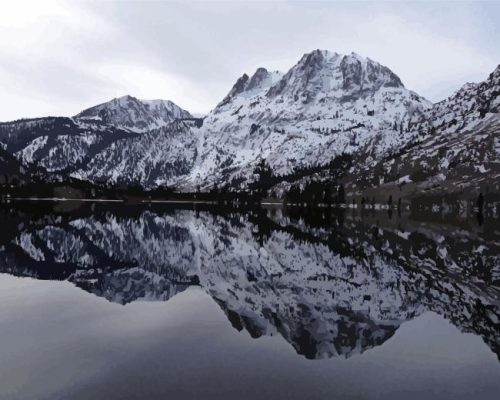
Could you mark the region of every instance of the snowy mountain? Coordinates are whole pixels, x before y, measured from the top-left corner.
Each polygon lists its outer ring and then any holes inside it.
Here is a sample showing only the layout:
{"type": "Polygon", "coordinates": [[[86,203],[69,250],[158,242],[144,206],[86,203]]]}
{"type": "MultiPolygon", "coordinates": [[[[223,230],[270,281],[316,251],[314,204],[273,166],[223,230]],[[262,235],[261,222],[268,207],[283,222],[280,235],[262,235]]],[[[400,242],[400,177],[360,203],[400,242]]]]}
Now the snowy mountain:
{"type": "Polygon", "coordinates": [[[126,96],[114,99],[108,102],[92,107],[81,112],[74,117],[74,119],[87,122],[97,121],[109,125],[134,132],[144,132],[163,127],[176,120],[192,118],[189,112],[179,107],[169,100],[140,100],[127,94],[126,96]]]}
{"type": "Polygon", "coordinates": [[[407,128],[424,120],[424,112],[431,107],[431,103],[405,88],[398,77],[387,68],[371,60],[355,54],[343,55],[326,51],[317,50],[303,56],[285,75],[259,68],[252,77],[244,75],[238,80],[224,100],[207,116],[199,133],[198,157],[189,178],[189,182],[204,184],[218,180],[227,182],[241,176],[251,179],[251,173],[257,160],[264,157],[276,174],[285,174],[300,166],[329,163],[337,154],[370,151],[377,158],[391,149],[403,146],[416,135],[407,128]]]}
{"type": "MultiPolygon", "coordinates": [[[[51,172],[87,180],[124,185],[140,185],[147,188],[163,185],[174,186],[179,190],[209,189],[216,184],[234,189],[245,189],[255,180],[254,171],[256,164],[263,159],[269,164],[274,175],[293,175],[298,168],[321,168],[343,153],[353,155],[353,168],[343,173],[348,198],[393,194],[406,199],[424,193],[444,193],[462,187],[471,187],[474,194],[486,185],[498,189],[500,180],[498,135],[500,123],[499,110],[499,67],[484,82],[466,85],[449,98],[434,105],[405,87],[397,75],[383,65],[354,53],[345,55],[323,50],[316,50],[306,54],[285,73],[259,68],[251,75],[243,74],[220,103],[206,117],[197,119],[171,102],[162,100],[146,101],[127,96],[87,109],[72,118],[56,117],[0,123],[0,145],[25,165],[34,164],[51,172]]],[[[276,193],[282,193],[289,185],[280,186],[276,193]]],[[[323,179],[321,174],[304,179],[323,179]]]]}
{"type": "MultiPolygon", "coordinates": [[[[155,173],[160,167],[148,158],[152,153],[165,151],[176,145],[169,142],[170,138],[184,126],[191,124],[194,119],[187,111],[183,110],[170,101],[162,100],[142,101],[130,96],[125,96],[86,110],[72,118],[60,117],[51,117],[0,123],[0,144],[25,165],[35,165],[53,173],[84,175],[77,172],[83,168],[89,168],[91,173],[95,165],[100,165],[103,155],[108,157],[101,173],[105,180],[118,173],[109,171],[117,166],[124,175],[112,182],[132,183],[126,176],[123,164],[134,165],[135,173],[131,179],[138,175],[147,176],[153,183],[158,174],[164,176],[166,171],[155,173]],[[116,158],[109,158],[111,153],[115,153],[125,143],[128,147],[128,153],[135,156],[124,161],[116,158]],[[140,170],[139,149],[147,148],[144,168],[140,170]]],[[[174,170],[182,161],[182,156],[169,162],[164,154],[158,157],[173,165],[174,170]]],[[[99,175],[95,180],[101,180],[99,175]]]]}

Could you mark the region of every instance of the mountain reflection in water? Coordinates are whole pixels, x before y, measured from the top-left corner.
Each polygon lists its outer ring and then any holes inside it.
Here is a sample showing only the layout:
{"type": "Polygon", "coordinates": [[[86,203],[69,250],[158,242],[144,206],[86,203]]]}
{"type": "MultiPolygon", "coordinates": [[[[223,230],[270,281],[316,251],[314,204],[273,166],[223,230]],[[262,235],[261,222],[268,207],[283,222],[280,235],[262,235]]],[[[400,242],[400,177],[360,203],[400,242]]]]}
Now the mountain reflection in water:
{"type": "Polygon", "coordinates": [[[279,334],[301,355],[309,359],[352,356],[381,345],[393,336],[401,324],[429,311],[439,314],[462,331],[477,334],[495,354],[500,358],[500,232],[495,228],[497,221],[487,218],[483,221],[429,218],[419,215],[395,215],[347,210],[254,209],[243,212],[229,212],[217,207],[203,210],[117,206],[82,205],[70,210],[46,205],[36,209],[30,203],[29,208],[2,206],[1,217],[4,222],[0,235],[0,272],[44,280],[67,280],[85,291],[121,304],[142,300],[167,301],[190,286],[199,286],[217,303],[235,329],[248,331],[252,338],[279,334]]]}

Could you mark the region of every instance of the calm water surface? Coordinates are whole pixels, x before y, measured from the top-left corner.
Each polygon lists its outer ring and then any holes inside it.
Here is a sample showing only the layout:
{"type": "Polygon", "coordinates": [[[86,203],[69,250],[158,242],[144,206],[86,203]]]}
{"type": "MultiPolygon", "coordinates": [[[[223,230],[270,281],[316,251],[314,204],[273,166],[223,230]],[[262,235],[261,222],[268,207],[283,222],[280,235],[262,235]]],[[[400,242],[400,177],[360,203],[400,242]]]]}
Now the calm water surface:
{"type": "Polygon", "coordinates": [[[219,208],[201,210],[70,204],[36,206],[32,205],[3,206],[0,211],[0,399],[328,399],[497,399],[500,392],[500,227],[499,220],[419,215],[404,215],[350,211],[258,209],[238,213],[219,208]]]}

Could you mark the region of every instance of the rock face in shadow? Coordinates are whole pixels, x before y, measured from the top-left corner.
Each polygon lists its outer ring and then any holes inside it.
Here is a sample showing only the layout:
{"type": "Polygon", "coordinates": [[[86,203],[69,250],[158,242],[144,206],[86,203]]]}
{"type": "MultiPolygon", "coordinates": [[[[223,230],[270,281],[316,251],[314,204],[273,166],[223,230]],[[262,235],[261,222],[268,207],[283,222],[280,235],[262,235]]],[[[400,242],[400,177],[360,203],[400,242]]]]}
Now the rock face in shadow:
{"type": "Polygon", "coordinates": [[[396,222],[380,216],[364,217],[322,211],[318,215],[257,210],[246,213],[237,213],[179,210],[116,210],[80,210],[71,217],[54,211],[34,214],[25,214],[12,210],[2,210],[2,216],[8,226],[0,236],[0,271],[21,276],[69,281],[89,292],[121,304],[139,300],[166,301],[190,285],[198,285],[214,299],[235,329],[247,331],[252,338],[279,334],[292,345],[296,352],[310,359],[355,355],[382,344],[391,338],[401,324],[427,311],[437,312],[463,331],[480,335],[495,354],[500,355],[500,269],[498,233],[487,224],[481,230],[402,218],[396,222]]]}

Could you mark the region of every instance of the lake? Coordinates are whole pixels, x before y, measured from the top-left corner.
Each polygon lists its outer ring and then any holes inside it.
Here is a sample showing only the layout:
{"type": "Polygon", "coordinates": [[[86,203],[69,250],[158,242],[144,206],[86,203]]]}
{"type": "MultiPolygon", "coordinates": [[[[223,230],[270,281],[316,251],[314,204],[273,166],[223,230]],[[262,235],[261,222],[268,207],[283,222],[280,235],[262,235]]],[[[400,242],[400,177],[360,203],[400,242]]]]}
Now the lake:
{"type": "Polygon", "coordinates": [[[192,205],[141,205],[81,203],[18,203],[0,205],[0,399],[9,399],[369,399],[497,399],[500,388],[500,223],[494,216],[464,216],[409,212],[282,208],[278,207],[234,210],[224,206],[192,205]]]}

